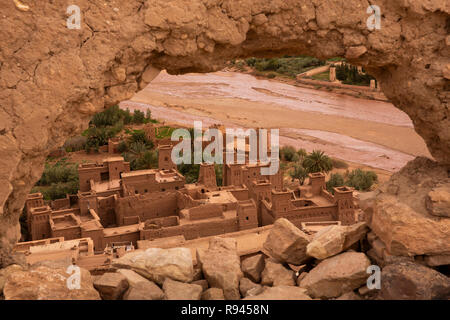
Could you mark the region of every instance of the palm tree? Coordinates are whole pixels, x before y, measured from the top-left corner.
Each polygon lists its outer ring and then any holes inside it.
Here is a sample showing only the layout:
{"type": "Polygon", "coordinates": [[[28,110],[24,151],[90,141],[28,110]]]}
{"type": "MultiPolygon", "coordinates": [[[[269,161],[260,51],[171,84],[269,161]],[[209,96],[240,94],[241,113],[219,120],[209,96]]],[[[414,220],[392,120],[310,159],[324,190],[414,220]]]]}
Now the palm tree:
{"type": "Polygon", "coordinates": [[[140,141],[138,142],[134,142],[130,144],[128,152],[124,153],[124,157],[126,161],[130,163],[131,170],[136,170],[149,169],[158,165],[158,156],[156,151],[148,150],[146,144],[140,141]]]}
{"type": "Polygon", "coordinates": [[[314,151],[305,157],[303,161],[303,166],[309,173],[313,173],[322,172],[327,173],[332,170],[332,160],[322,151],[318,150],[314,150],[314,151]]]}
{"type": "Polygon", "coordinates": [[[298,155],[300,160],[303,160],[307,155],[307,153],[305,149],[300,148],[297,152],[298,155]]]}

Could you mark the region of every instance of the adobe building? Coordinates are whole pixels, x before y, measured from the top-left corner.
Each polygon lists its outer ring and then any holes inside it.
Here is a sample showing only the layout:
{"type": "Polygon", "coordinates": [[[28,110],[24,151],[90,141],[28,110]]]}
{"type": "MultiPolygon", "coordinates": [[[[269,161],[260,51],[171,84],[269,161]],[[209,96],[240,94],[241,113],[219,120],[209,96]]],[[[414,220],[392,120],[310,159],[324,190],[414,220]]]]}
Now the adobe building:
{"type": "Polygon", "coordinates": [[[107,185],[115,181],[119,181],[122,173],[126,172],[130,172],[130,168],[129,163],[124,161],[123,157],[118,156],[116,157],[112,157],[105,159],[102,164],[95,163],[85,164],[80,164],[78,169],[79,177],[80,191],[85,192],[92,190],[97,185],[107,185]]]}
{"type": "Polygon", "coordinates": [[[271,200],[263,199],[261,202],[261,217],[263,225],[273,224],[276,219],[285,218],[289,220],[300,229],[303,222],[340,221],[342,225],[350,225],[356,223],[355,210],[357,206],[356,201],[353,196],[353,189],[345,187],[334,188],[335,194],[333,195],[326,190],[325,175],[322,173],[314,173],[309,175],[309,185],[300,187],[293,191],[285,189],[281,190],[271,190],[271,200]]]}
{"type": "MultiPolygon", "coordinates": [[[[80,180],[80,191],[75,195],[68,195],[64,198],[52,201],[44,201],[41,193],[30,194],[26,202],[27,221],[30,240],[35,242],[55,238],[70,241],[78,239],[91,239],[94,256],[99,258],[98,263],[103,263],[112,247],[121,252],[127,248],[137,246],[138,241],[163,239],[175,237],[190,240],[260,228],[273,224],[276,219],[286,218],[300,228],[311,223],[326,225],[338,224],[349,225],[356,222],[355,211],[357,207],[352,189],[346,187],[334,188],[334,196],[326,190],[325,175],[321,173],[309,174],[309,184],[293,190],[284,187],[281,169],[277,174],[266,176],[261,174],[261,168],[268,164],[248,164],[248,157],[245,164],[223,164],[223,186],[217,186],[215,166],[211,164],[201,164],[197,183],[187,185],[183,175],[178,172],[170,157],[172,145],[162,145],[159,149],[159,169],[130,171],[130,165],[121,157],[111,157],[100,163],[79,165],[78,169],[80,180]],[[128,244],[121,247],[117,244],[128,244]]],[[[95,264],[97,260],[93,258],[87,264],[95,264]]]]}

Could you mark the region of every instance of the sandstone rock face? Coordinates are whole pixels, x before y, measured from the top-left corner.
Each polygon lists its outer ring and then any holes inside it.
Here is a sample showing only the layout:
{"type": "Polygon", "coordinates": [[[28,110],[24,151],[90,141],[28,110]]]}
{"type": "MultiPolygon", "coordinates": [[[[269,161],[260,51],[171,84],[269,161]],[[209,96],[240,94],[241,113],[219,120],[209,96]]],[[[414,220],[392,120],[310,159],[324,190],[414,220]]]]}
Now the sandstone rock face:
{"type": "Polygon", "coordinates": [[[4,296],[6,300],[100,300],[100,294],[94,289],[91,275],[87,270],[80,268],[80,285],[79,289],[75,288],[70,290],[67,282],[70,276],[65,268],[51,268],[44,266],[36,266],[27,271],[20,271],[12,273],[7,279],[3,292],[4,296]]]}
{"type": "Polygon", "coordinates": [[[116,300],[121,299],[125,291],[128,289],[129,285],[127,279],[122,274],[118,273],[107,272],[98,278],[94,281],[94,287],[99,291],[101,296],[103,300],[116,300]]]}
{"type": "Polygon", "coordinates": [[[276,220],[263,246],[263,252],[274,259],[282,263],[288,263],[296,265],[300,265],[308,258],[306,254],[306,248],[309,242],[308,236],[289,221],[286,219],[283,218],[276,220]]]}
{"type": "Polygon", "coordinates": [[[265,268],[262,273],[262,277],[261,284],[269,286],[295,286],[294,271],[286,269],[283,265],[271,260],[272,259],[266,259],[265,264],[265,268]]]}
{"type": "Polygon", "coordinates": [[[202,293],[201,298],[201,300],[222,300],[226,299],[224,297],[223,290],[218,288],[210,288],[208,289],[202,293]]]}
{"type": "Polygon", "coordinates": [[[450,279],[444,275],[432,269],[410,262],[401,262],[396,264],[392,264],[382,269],[381,278],[381,289],[379,293],[379,298],[391,300],[428,300],[433,299],[446,300],[450,299],[450,279]]]}
{"type": "Polygon", "coordinates": [[[144,282],[140,282],[136,283],[130,287],[123,297],[124,300],[162,300],[164,297],[164,292],[153,282],[147,280],[144,282]]]}
{"type": "MultiPolygon", "coordinates": [[[[382,82],[382,90],[392,102],[410,116],[418,133],[424,138],[434,157],[441,162],[450,163],[450,112],[448,108],[449,48],[446,27],[450,9],[445,1],[402,1],[379,0],[377,5],[383,8],[382,29],[369,31],[366,25],[368,4],[363,5],[357,0],[316,1],[302,0],[285,1],[241,0],[237,6],[231,1],[186,0],[169,2],[161,0],[143,2],[139,0],[122,1],[112,0],[99,7],[95,0],[86,0],[79,3],[82,15],[81,30],[68,29],[66,25],[67,4],[58,1],[30,3],[30,13],[17,10],[13,1],[6,1],[2,7],[3,18],[0,23],[0,59],[3,63],[0,68],[0,147],[3,152],[0,162],[0,251],[8,252],[19,237],[18,220],[27,194],[41,175],[47,153],[61,146],[68,137],[79,133],[86,128],[92,113],[130,97],[152,79],[155,70],[167,69],[169,73],[206,72],[222,69],[226,61],[239,56],[303,54],[324,58],[348,55],[350,63],[360,65],[382,82]]],[[[1,255],[1,265],[8,265],[9,253],[1,255]]]]}
{"type": "Polygon", "coordinates": [[[247,277],[254,282],[259,283],[261,279],[261,273],[264,269],[264,256],[261,254],[259,254],[254,256],[244,259],[241,264],[241,268],[245,276],[247,277]]]}
{"type": "Polygon", "coordinates": [[[200,300],[203,289],[200,285],[184,283],[167,278],[164,282],[163,288],[165,295],[165,300],[200,300]]]}
{"type": "MultiPolygon", "coordinates": [[[[388,252],[393,255],[413,256],[418,255],[441,255],[450,253],[450,218],[442,216],[438,217],[431,214],[426,206],[428,195],[436,190],[450,186],[450,180],[447,167],[425,158],[418,158],[408,163],[401,171],[392,176],[390,180],[381,187],[376,197],[370,224],[371,229],[384,243],[388,252]],[[395,186],[396,194],[389,193],[389,186],[395,186]]],[[[439,201],[432,205],[435,210],[449,206],[441,196],[439,201]]]]}
{"type": "Polygon", "coordinates": [[[450,182],[445,186],[439,186],[431,190],[428,194],[426,198],[426,206],[429,213],[436,216],[449,217],[450,219],[450,182]]]}
{"type": "Polygon", "coordinates": [[[369,276],[366,272],[370,264],[370,260],[362,253],[350,252],[346,252],[336,256],[323,260],[307,274],[305,278],[301,280],[299,286],[306,289],[306,293],[312,297],[319,298],[333,298],[338,297],[345,293],[358,288],[365,284],[369,276]]]}
{"type": "Polygon", "coordinates": [[[246,297],[242,300],[313,300],[305,293],[305,289],[293,286],[279,286],[275,287],[269,287],[264,290],[261,294],[246,297]]]}
{"type": "Polygon", "coordinates": [[[324,229],[317,233],[307,247],[307,254],[317,259],[322,260],[337,254],[345,250],[364,237],[368,230],[368,228],[365,222],[361,222],[350,226],[334,226],[324,229]]]}
{"type": "Polygon", "coordinates": [[[240,259],[237,253],[237,244],[235,239],[228,238],[214,237],[210,241],[208,250],[203,251],[200,249],[197,250],[197,260],[202,267],[203,273],[210,286],[222,289],[224,293],[225,299],[230,300],[240,299],[239,286],[240,280],[243,276],[240,266],[240,259]]]}
{"type": "Polygon", "coordinates": [[[129,253],[120,258],[113,261],[112,266],[119,268],[128,268],[133,270],[146,278],[156,282],[157,283],[162,284],[166,278],[170,278],[176,280],[184,282],[191,282],[193,279],[193,267],[191,251],[186,248],[176,248],[168,249],[150,248],[143,252],[139,251],[129,253]]]}

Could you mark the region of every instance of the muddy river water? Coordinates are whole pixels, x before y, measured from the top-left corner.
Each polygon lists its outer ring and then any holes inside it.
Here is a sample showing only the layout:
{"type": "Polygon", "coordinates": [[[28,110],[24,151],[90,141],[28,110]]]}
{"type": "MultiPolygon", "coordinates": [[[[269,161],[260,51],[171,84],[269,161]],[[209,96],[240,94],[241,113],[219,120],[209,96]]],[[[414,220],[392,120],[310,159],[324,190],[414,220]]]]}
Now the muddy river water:
{"type": "Polygon", "coordinates": [[[219,123],[229,127],[259,127],[280,129],[280,145],[290,145],[310,151],[319,149],[336,158],[393,172],[398,170],[417,155],[430,156],[423,139],[415,133],[410,118],[403,112],[387,102],[363,99],[335,93],[296,86],[271,80],[258,79],[250,75],[232,72],[220,72],[205,74],[190,74],[175,76],[162,72],[155,80],[130,100],[121,103],[121,108],[151,110],[152,117],[168,123],[174,123],[192,127],[194,120],[201,120],[204,127],[219,123]]]}

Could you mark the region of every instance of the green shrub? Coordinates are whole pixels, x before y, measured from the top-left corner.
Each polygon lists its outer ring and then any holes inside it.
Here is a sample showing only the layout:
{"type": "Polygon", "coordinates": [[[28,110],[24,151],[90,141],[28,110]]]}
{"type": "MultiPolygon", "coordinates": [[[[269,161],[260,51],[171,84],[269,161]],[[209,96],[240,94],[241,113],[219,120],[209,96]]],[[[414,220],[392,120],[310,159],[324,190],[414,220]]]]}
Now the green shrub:
{"type": "Polygon", "coordinates": [[[290,146],[285,146],[281,148],[280,149],[280,156],[281,160],[285,161],[292,162],[296,153],[296,151],[294,147],[290,146]]]}
{"type": "Polygon", "coordinates": [[[344,178],[341,174],[337,173],[333,173],[335,174],[331,174],[330,179],[327,181],[326,186],[327,190],[331,193],[334,194],[334,187],[339,187],[344,186],[344,178]]]}
{"type": "Polygon", "coordinates": [[[294,179],[298,179],[301,185],[303,185],[305,180],[306,179],[308,175],[308,171],[299,163],[296,163],[293,168],[289,173],[293,180],[294,179]]]}
{"type": "Polygon", "coordinates": [[[137,170],[150,169],[158,167],[158,154],[157,150],[150,150],[146,144],[141,141],[136,141],[138,142],[133,142],[129,144],[127,151],[122,154],[126,162],[130,162],[130,168],[132,171],[137,170]]]}
{"type": "Polygon", "coordinates": [[[79,182],[77,164],[67,163],[61,161],[53,165],[46,163],[44,171],[40,179],[31,192],[41,192],[46,200],[53,200],[63,198],[68,194],[77,194],[79,187],[79,182]]]}
{"type": "Polygon", "coordinates": [[[200,168],[200,164],[187,164],[183,163],[179,165],[178,166],[178,170],[181,174],[185,176],[186,180],[186,183],[193,183],[197,182],[200,168]]]}
{"type": "Polygon", "coordinates": [[[257,59],[253,57],[251,58],[249,58],[245,60],[246,64],[249,66],[253,67],[257,61],[257,59]]]}
{"type": "Polygon", "coordinates": [[[336,67],[336,75],[337,79],[342,81],[344,84],[357,85],[369,86],[371,80],[375,80],[375,78],[368,74],[360,74],[358,71],[356,66],[349,65],[344,62],[336,67]]]}
{"type": "Polygon", "coordinates": [[[370,189],[375,182],[378,182],[378,178],[375,172],[371,171],[364,171],[360,169],[356,169],[356,170],[351,171],[348,176],[348,178],[346,184],[347,185],[361,191],[366,191],[370,190],[370,189]]]}
{"type": "Polygon", "coordinates": [[[259,59],[251,58],[246,60],[247,65],[253,67],[257,70],[261,72],[266,71],[273,71],[277,73],[286,75],[290,77],[295,77],[297,74],[302,73],[314,68],[325,64],[325,62],[315,58],[306,56],[302,56],[292,57],[286,56],[282,58],[259,59]]]}
{"type": "Polygon", "coordinates": [[[68,164],[63,162],[59,162],[53,165],[46,164],[42,175],[40,179],[37,183],[37,185],[42,186],[48,186],[55,183],[59,183],[74,182],[78,183],[78,172],[76,164],[68,164]]]}
{"type": "Polygon", "coordinates": [[[117,150],[119,153],[123,153],[127,151],[128,151],[128,143],[125,141],[121,141],[118,146],[117,149],[117,150]]]}
{"type": "Polygon", "coordinates": [[[303,160],[307,155],[307,153],[305,149],[300,148],[297,152],[297,154],[299,157],[299,159],[303,160]]]}
{"type": "Polygon", "coordinates": [[[142,124],[146,122],[146,118],[144,112],[141,111],[135,108],[133,118],[133,123],[138,124],[142,124]]]}
{"type": "MultiPolygon", "coordinates": [[[[159,139],[170,138],[172,134],[175,129],[176,128],[173,128],[168,126],[164,126],[159,128],[158,127],[158,132],[156,136],[159,139]]],[[[192,130],[193,132],[193,129],[192,130]]]]}
{"type": "Polygon", "coordinates": [[[141,142],[145,144],[149,141],[148,140],[144,131],[142,130],[134,130],[131,132],[131,136],[129,138],[129,142],[132,143],[137,142],[141,142]]]}
{"type": "Polygon", "coordinates": [[[64,145],[63,147],[66,151],[67,152],[73,152],[83,150],[87,141],[87,137],[83,136],[77,136],[79,137],[74,137],[67,140],[64,145]]]}

